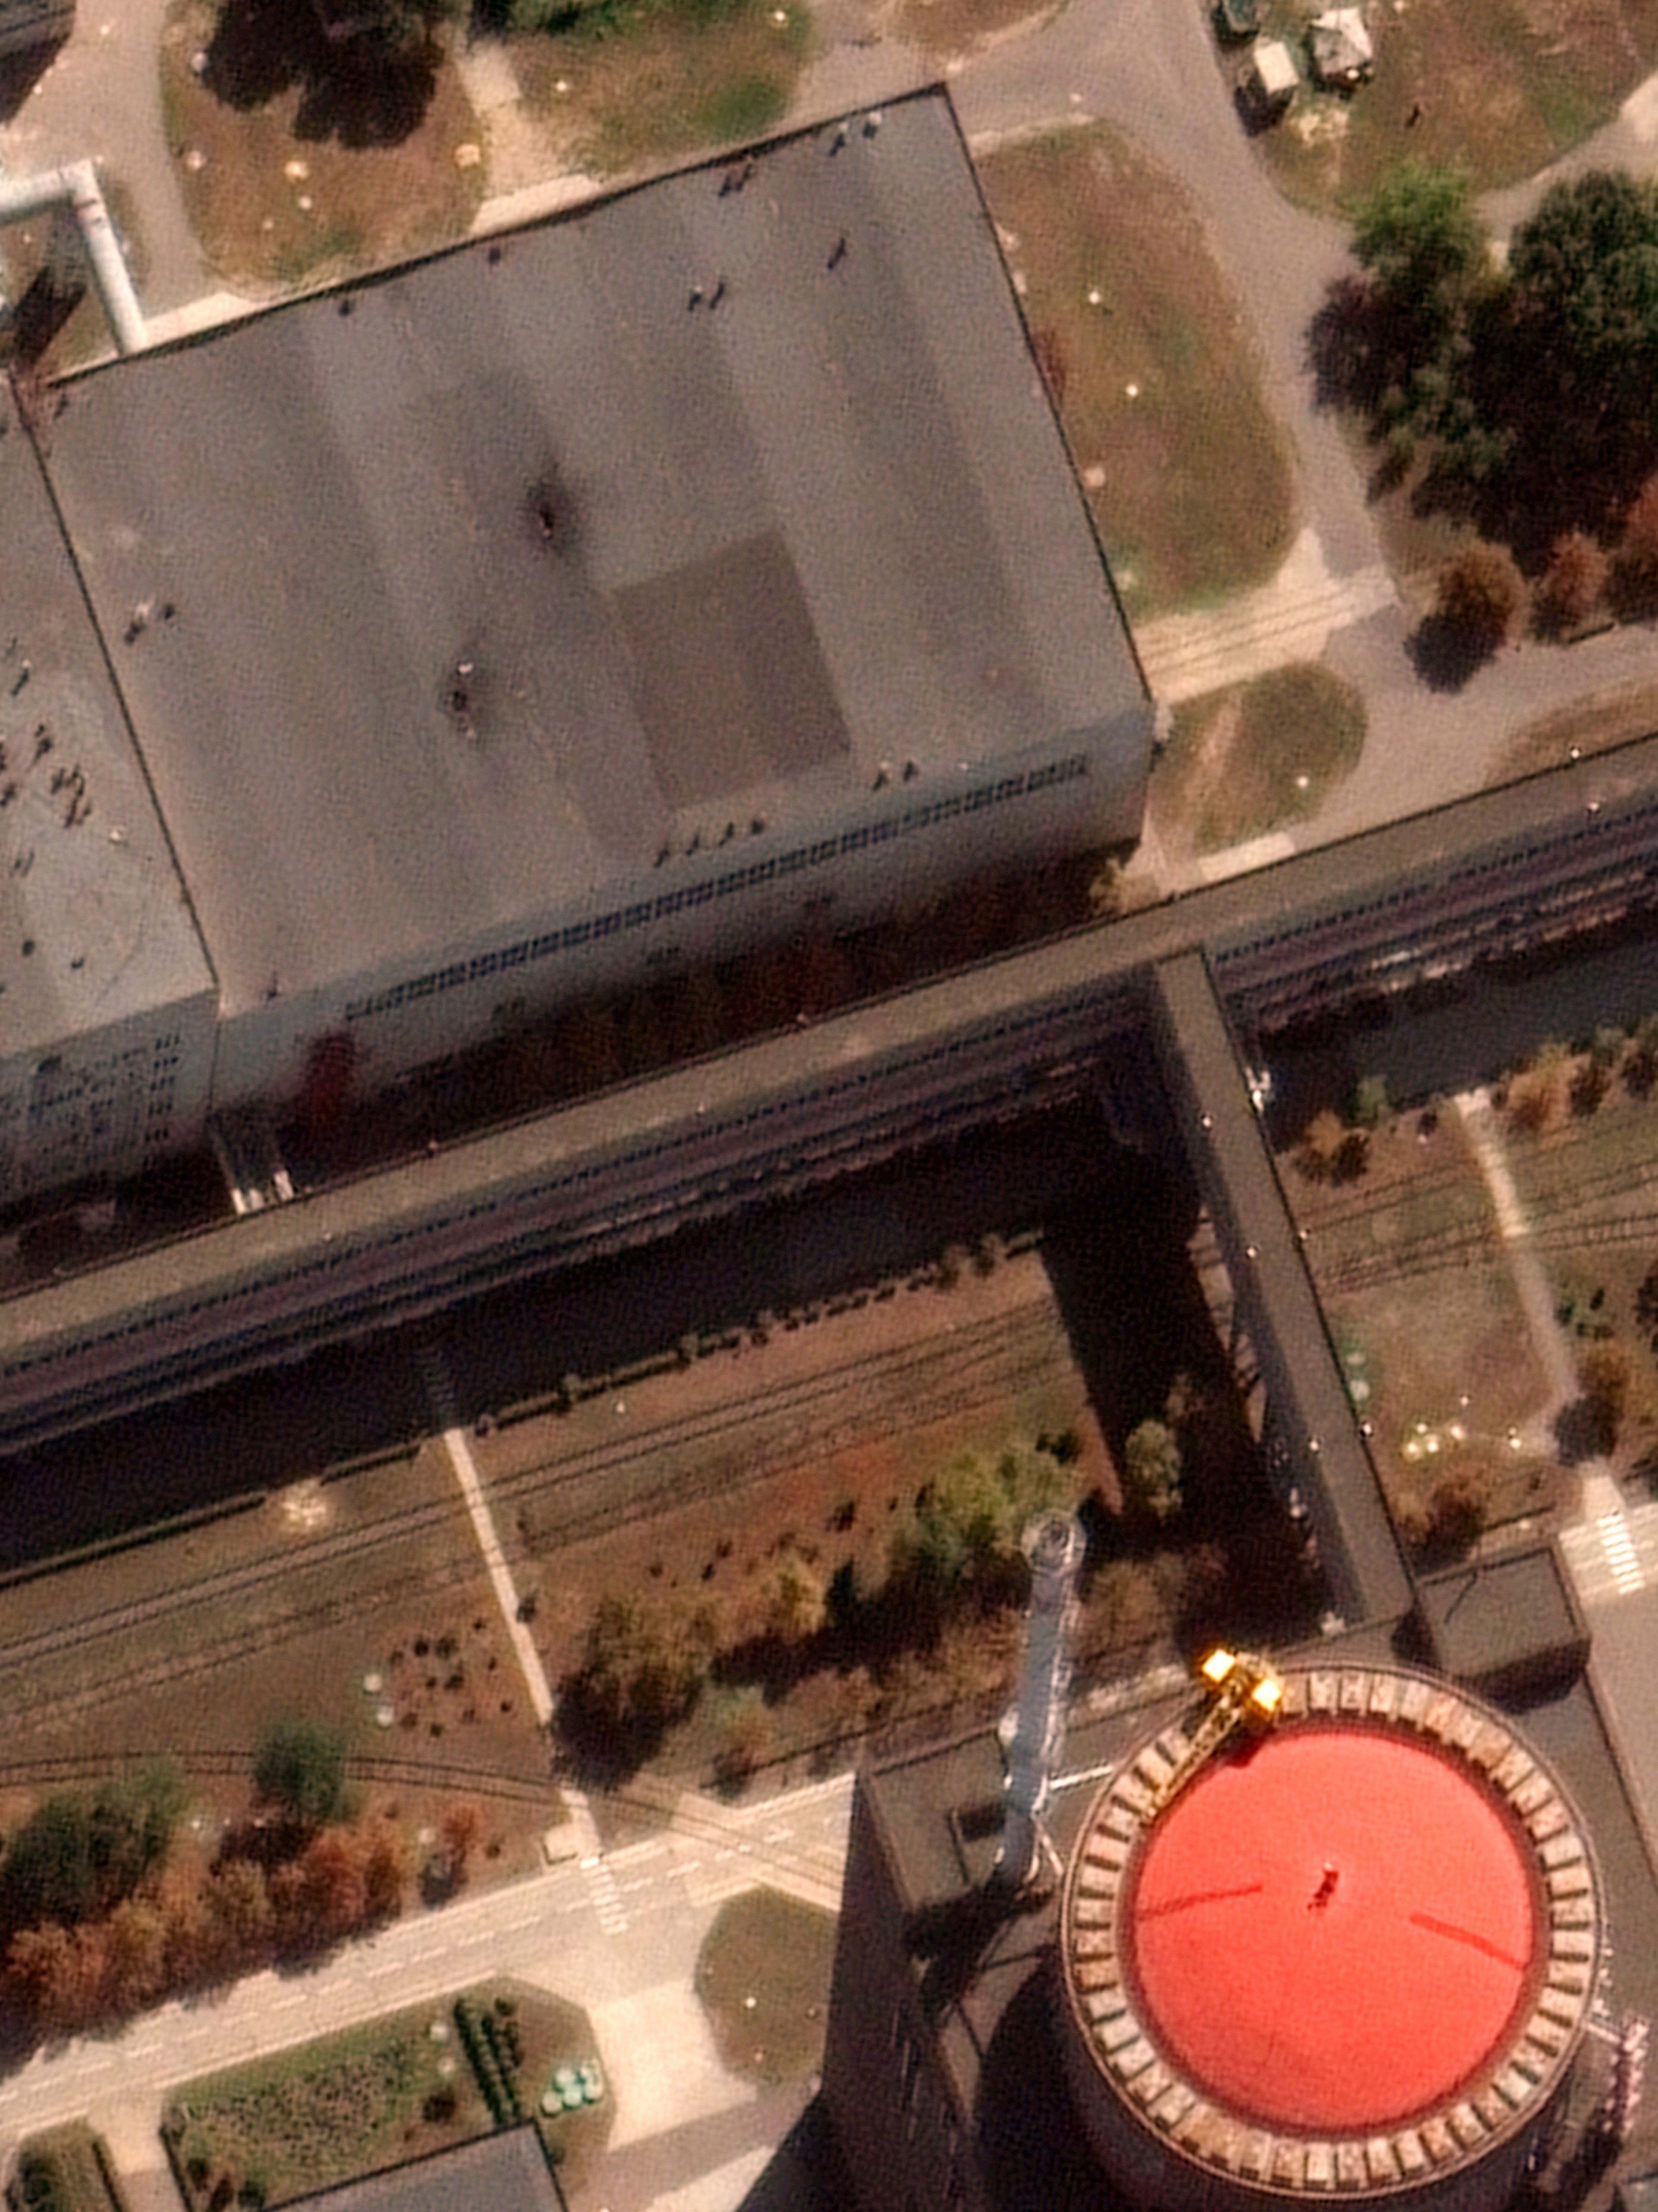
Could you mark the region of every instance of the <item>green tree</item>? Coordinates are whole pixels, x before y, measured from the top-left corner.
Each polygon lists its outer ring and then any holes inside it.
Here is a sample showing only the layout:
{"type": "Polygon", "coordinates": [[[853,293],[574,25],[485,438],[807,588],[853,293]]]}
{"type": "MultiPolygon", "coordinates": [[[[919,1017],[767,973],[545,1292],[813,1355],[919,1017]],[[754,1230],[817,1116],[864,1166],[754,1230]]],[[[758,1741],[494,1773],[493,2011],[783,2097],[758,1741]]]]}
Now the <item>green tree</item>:
{"type": "Polygon", "coordinates": [[[895,1580],[920,1585],[945,1597],[967,1585],[977,1584],[987,1595],[999,1595],[1022,1565],[1021,1541],[1025,1526],[1035,1514],[1066,1501],[1068,1492],[1064,1471],[1050,1450],[1011,1447],[993,1462],[980,1453],[964,1454],[923,1487],[908,1519],[893,1541],[890,1569],[895,1580]]]}
{"type": "Polygon", "coordinates": [[[705,1683],[714,1638],[709,1620],[677,1607],[649,1605],[630,1595],[610,1595],[600,1600],[586,1634],[580,1666],[565,1684],[565,1717],[586,1749],[629,1760],[647,1756],[667,1730],[689,1716],[705,1683]]]}
{"type": "Polygon", "coordinates": [[[1464,175],[1424,161],[1409,159],[1387,173],[1361,204],[1355,218],[1353,251],[1370,279],[1376,428],[1401,459],[1408,460],[1418,437],[1431,437],[1454,446],[1460,463],[1479,459],[1485,426],[1467,390],[1476,309],[1490,288],[1490,251],[1464,175]]]}
{"type": "Polygon", "coordinates": [[[316,1829],[339,1819],[346,1810],[348,1795],[344,1739],[337,1730],[304,1718],[282,1718],[272,1723],[264,1735],[255,1757],[253,1779],[257,1799],[285,1815],[301,1828],[316,1829]]]}
{"type": "Polygon", "coordinates": [[[95,1793],[58,1793],[47,1798],[13,1835],[0,1866],[0,1917],[9,1927],[21,1927],[55,1919],[70,1926],[107,1912],[162,1865],[185,1802],[183,1778],[170,1762],[156,1762],[134,1777],[112,1783],[95,1793]]]}
{"type": "Polygon", "coordinates": [[[1126,1439],[1121,1471],[1126,1503],[1131,1510],[1163,1523],[1177,1513],[1182,1502],[1183,1467],[1178,1438],[1171,1427],[1163,1420],[1151,1418],[1139,1424],[1126,1439]]]}
{"type": "Polygon", "coordinates": [[[1489,245],[1464,173],[1412,158],[1400,163],[1385,174],[1357,209],[1354,220],[1353,253],[1376,286],[1389,300],[1414,314],[1443,315],[1468,294],[1489,266],[1489,245]]]}
{"type": "Polygon", "coordinates": [[[1514,233],[1509,259],[1510,289],[1520,327],[1530,346],[1533,371],[1545,380],[1564,417],[1552,430],[1576,426],[1601,445],[1651,431],[1658,403],[1658,188],[1622,172],[1591,171],[1551,185],[1532,216],[1514,233]]]}

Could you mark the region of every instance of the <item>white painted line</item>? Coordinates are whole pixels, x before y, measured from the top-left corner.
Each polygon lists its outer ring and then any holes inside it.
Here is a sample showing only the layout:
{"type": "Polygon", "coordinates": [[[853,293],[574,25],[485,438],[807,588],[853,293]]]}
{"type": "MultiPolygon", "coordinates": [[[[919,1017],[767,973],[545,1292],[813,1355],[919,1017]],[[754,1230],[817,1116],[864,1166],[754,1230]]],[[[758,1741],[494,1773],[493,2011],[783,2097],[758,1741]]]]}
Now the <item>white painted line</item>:
{"type": "Polygon", "coordinates": [[[552,1718],[554,1701],[539,1654],[519,1613],[519,1593],[513,1584],[464,1430],[452,1428],[444,1431],[443,1441],[453,1464],[508,1637],[517,1655],[538,1725],[545,1726],[552,1718]]]}

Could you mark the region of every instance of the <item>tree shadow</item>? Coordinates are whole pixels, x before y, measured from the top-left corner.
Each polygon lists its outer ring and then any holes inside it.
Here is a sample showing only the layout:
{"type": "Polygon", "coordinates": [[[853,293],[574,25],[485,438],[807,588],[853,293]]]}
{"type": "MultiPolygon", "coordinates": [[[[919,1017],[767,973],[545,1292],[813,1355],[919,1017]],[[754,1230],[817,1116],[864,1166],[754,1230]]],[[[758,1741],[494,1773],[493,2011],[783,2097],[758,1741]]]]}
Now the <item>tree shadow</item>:
{"type": "Polygon", "coordinates": [[[297,138],[313,141],[332,138],[349,149],[382,148],[402,143],[420,126],[435,90],[438,49],[429,42],[405,53],[372,36],[331,40],[309,0],[227,0],[207,50],[202,82],[215,98],[240,112],[259,108],[291,89],[301,93],[293,129],[297,138]]]}
{"type": "Polygon", "coordinates": [[[1418,677],[1431,690],[1448,694],[1461,690],[1481,668],[1495,658],[1495,643],[1470,633],[1468,629],[1436,612],[1425,616],[1406,642],[1406,651],[1418,677]]]}
{"type": "Polygon", "coordinates": [[[1568,1467],[1579,1466],[1609,1455],[1616,1441],[1616,1425],[1602,1401],[1592,1393],[1586,1393],[1560,1408],[1553,1424],[1557,1449],[1563,1463],[1568,1467]]]}

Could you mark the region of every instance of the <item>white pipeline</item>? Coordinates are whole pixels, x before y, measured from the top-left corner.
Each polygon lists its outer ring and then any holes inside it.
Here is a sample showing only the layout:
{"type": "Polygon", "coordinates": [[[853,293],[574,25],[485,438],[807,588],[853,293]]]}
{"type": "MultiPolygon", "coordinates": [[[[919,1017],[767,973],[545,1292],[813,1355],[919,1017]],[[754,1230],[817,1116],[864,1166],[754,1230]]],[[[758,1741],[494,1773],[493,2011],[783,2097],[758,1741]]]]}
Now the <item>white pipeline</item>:
{"type": "Polygon", "coordinates": [[[0,223],[25,220],[58,207],[68,207],[80,229],[92,276],[119,349],[125,355],[142,350],[147,343],[144,320],[98,182],[94,163],[87,159],[17,179],[0,179],[0,223]]]}

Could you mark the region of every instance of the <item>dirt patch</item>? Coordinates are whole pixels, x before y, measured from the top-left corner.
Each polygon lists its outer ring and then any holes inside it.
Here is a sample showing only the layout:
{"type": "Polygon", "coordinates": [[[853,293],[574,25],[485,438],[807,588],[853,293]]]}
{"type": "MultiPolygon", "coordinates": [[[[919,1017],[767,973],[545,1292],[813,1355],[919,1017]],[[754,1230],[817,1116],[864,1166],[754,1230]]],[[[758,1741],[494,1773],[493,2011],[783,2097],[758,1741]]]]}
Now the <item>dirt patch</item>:
{"type": "Polygon", "coordinates": [[[1327,671],[1312,664],[1282,669],[1177,709],[1166,750],[1154,769],[1151,793],[1151,818],[1166,851],[1174,855],[1213,852],[1314,816],[1328,791],[1352,770],[1363,747],[1363,708],[1357,694],[1327,671]]]}
{"type": "Polygon", "coordinates": [[[951,61],[970,56],[1010,33],[1030,29],[1059,13],[1062,0],[899,0],[890,12],[893,33],[940,61],[951,61]]]}
{"type": "Polygon", "coordinates": [[[452,62],[438,56],[424,71],[388,76],[386,64],[361,64],[355,76],[325,40],[309,8],[284,9],[258,0],[220,12],[203,0],[173,0],[161,49],[163,112],[189,215],[210,264],[228,285],[256,295],[319,286],[364,270],[395,263],[465,236],[483,194],[484,169],[479,124],[452,62]]]}
{"type": "Polygon", "coordinates": [[[1199,215],[1175,179],[1115,133],[1093,126],[998,150],[981,166],[983,187],[1120,592],[1137,618],[1270,579],[1290,547],[1294,495],[1284,441],[1266,410],[1242,312],[1210,258],[1199,215]]]}
{"type": "MultiPolygon", "coordinates": [[[[1406,153],[1464,171],[1477,191],[1529,177],[1611,118],[1658,60],[1658,6],[1644,0],[1506,0],[1473,9],[1448,0],[1399,0],[1399,4],[1366,12],[1376,52],[1375,79],[1348,100],[1303,88],[1289,121],[1261,140],[1272,170],[1292,198],[1321,208],[1348,208],[1406,153]]],[[[1263,11],[1266,34],[1303,43],[1306,14],[1276,0],[1263,11]]]]}

